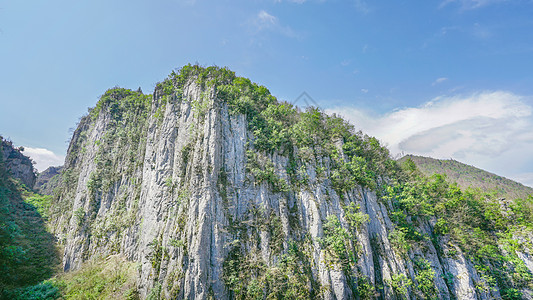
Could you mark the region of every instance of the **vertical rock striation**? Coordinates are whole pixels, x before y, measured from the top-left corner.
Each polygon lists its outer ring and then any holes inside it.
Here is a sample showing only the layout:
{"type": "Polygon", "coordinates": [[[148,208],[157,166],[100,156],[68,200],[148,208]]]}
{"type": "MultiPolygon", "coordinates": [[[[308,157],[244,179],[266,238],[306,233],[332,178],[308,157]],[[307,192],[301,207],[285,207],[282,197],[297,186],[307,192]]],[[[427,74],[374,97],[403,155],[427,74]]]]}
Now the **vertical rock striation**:
{"type": "Polygon", "coordinates": [[[3,157],[5,164],[6,168],[12,177],[20,180],[27,187],[31,189],[36,181],[36,177],[31,159],[30,159],[22,154],[23,148],[15,148],[10,141],[6,141],[0,136],[1,145],[0,149],[3,153],[3,157]]]}
{"type": "Polygon", "coordinates": [[[51,166],[38,174],[35,183],[33,187],[35,191],[41,194],[46,195],[52,195],[54,189],[57,185],[60,178],[59,174],[60,174],[62,170],[62,166],[56,167],[51,166]]]}
{"type": "MultiPolygon", "coordinates": [[[[367,299],[425,298],[429,293],[440,299],[487,299],[501,297],[497,290],[479,288],[485,280],[459,248],[434,232],[435,222],[424,220],[416,223],[416,229],[423,237],[414,247],[402,248],[397,241],[401,235],[392,219],[393,204],[383,191],[387,184],[388,173],[374,175],[375,182],[366,178],[352,179],[344,166],[356,169],[362,167],[348,158],[346,142],[369,139],[355,133],[342,119],[326,116],[315,109],[303,114],[288,104],[280,104],[264,89],[223,69],[188,66],[158,85],[152,96],[117,88],[109,90],[90,113],[82,119],[71,142],[51,218],[52,227],[64,246],[64,270],[77,269],[82,262],[95,256],[121,253],[140,263],[138,284],[141,297],[158,294],[163,298],[196,299],[262,298],[267,296],[284,298],[367,299]],[[318,139],[321,126],[327,125],[332,135],[318,139]],[[283,122],[288,122],[302,134],[286,132],[283,122]],[[255,117],[265,110],[272,111],[272,118],[255,117]],[[430,284],[421,281],[430,278],[430,284]]],[[[379,159],[369,174],[391,162],[388,152],[371,139],[366,142],[374,147],[367,151],[379,159]]]]}

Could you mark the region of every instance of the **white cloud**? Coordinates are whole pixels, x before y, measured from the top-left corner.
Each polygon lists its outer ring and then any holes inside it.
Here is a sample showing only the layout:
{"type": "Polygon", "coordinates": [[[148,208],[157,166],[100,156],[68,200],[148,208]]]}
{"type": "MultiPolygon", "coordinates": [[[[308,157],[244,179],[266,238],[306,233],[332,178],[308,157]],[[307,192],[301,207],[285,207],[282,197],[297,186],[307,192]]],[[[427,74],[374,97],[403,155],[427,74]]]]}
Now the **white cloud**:
{"type": "Polygon", "coordinates": [[[262,10],[252,18],[251,23],[253,29],[255,34],[265,31],[269,31],[276,32],[291,38],[295,38],[300,39],[302,36],[298,33],[294,31],[291,27],[281,25],[277,17],[270,14],[264,10],[262,10]]]}
{"type": "Polygon", "coordinates": [[[60,155],[58,155],[51,151],[47,149],[42,148],[38,148],[24,147],[23,154],[30,157],[35,163],[35,168],[40,172],[46,169],[51,166],[58,166],[63,165],[65,157],[60,155]]]}
{"type": "Polygon", "coordinates": [[[518,174],[512,177],[517,181],[522,183],[527,186],[532,187],[533,187],[533,172],[529,172],[531,173],[524,173],[518,174]]]}
{"type": "Polygon", "coordinates": [[[277,24],[277,19],[275,16],[271,15],[265,11],[263,10],[262,10],[258,13],[257,18],[257,20],[256,25],[261,29],[265,28],[270,27],[277,24]]]}
{"type": "Polygon", "coordinates": [[[453,158],[507,177],[518,179],[517,175],[533,169],[533,133],[531,129],[533,125],[533,108],[525,103],[526,98],[509,92],[497,91],[478,93],[466,96],[438,97],[419,107],[402,108],[380,116],[351,107],[339,107],[327,110],[344,116],[365,133],[375,136],[386,144],[394,155],[402,153],[409,153],[440,158],[453,158]]]}
{"type": "Polygon", "coordinates": [[[440,77],[442,78],[437,78],[432,84],[432,86],[434,86],[438,84],[442,83],[448,80],[448,78],[444,77],[440,77]]]}

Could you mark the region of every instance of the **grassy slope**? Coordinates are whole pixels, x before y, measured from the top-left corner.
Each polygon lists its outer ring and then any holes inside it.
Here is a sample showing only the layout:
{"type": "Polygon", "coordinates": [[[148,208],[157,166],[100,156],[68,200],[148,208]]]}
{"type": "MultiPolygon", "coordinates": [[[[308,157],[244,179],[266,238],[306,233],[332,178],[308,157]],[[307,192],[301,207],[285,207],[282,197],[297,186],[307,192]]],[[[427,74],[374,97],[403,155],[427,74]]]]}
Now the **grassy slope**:
{"type": "Polygon", "coordinates": [[[4,289],[14,288],[34,284],[51,277],[59,264],[59,258],[55,243],[55,237],[46,230],[43,216],[40,210],[49,203],[49,197],[43,197],[28,190],[18,180],[12,179],[5,167],[0,152],[0,295],[4,289]]]}
{"type": "Polygon", "coordinates": [[[455,182],[460,186],[464,188],[469,187],[479,188],[485,191],[492,190],[497,191],[497,196],[512,199],[520,198],[525,199],[529,195],[533,195],[533,188],[526,186],[514,181],[460,162],[453,160],[440,160],[427,157],[411,155],[406,155],[399,160],[404,161],[409,158],[415,163],[418,168],[424,175],[429,176],[436,174],[445,174],[450,182],[455,182]]]}
{"type": "Polygon", "coordinates": [[[113,256],[88,262],[78,271],[67,273],[59,272],[60,265],[59,252],[55,244],[55,239],[46,229],[44,221],[48,218],[47,212],[50,206],[51,196],[45,196],[34,193],[24,188],[20,182],[10,177],[5,168],[0,151],[0,299],[129,299],[138,299],[135,286],[137,267],[135,263],[126,261],[123,257],[113,256]]]}
{"type": "Polygon", "coordinates": [[[117,299],[132,300],[139,299],[136,289],[137,264],[126,260],[125,258],[118,255],[114,255],[106,258],[95,259],[85,263],[80,269],[72,272],[58,274],[52,279],[44,281],[34,286],[30,286],[4,292],[4,298],[13,300],[42,299],[50,300],[61,299],[117,299]]]}

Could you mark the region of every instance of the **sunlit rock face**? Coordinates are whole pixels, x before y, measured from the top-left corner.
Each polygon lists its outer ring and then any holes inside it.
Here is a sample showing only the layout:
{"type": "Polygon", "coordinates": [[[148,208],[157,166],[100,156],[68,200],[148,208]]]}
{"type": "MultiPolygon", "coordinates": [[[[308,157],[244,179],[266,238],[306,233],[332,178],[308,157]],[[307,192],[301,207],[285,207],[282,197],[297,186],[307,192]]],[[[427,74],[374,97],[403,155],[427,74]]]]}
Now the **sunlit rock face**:
{"type": "MultiPolygon", "coordinates": [[[[343,137],[325,137],[332,142],[322,143],[312,139],[307,144],[287,143],[265,150],[258,141],[262,133],[253,129],[251,113],[244,113],[220,93],[225,80],[235,80],[234,76],[220,80],[209,71],[206,76],[194,72],[177,80],[168,80],[157,86],[152,96],[121,89],[110,89],[91,112],[82,119],[72,138],[51,216],[51,226],[64,248],[63,265],[65,270],[73,270],[92,257],[121,253],[131,260],[139,262],[138,286],[142,298],[152,295],[175,299],[221,299],[265,297],[344,299],[377,297],[382,299],[421,298],[425,295],[418,287],[424,270],[431,274],[431,294],[440,299],[489,299],[501,297],[497,290],[484,290],[477,288],[485,280],[460,250],[443,237],[434,237],[434,221],[422,221],[416,224],[418,232],[427,237],[408,249],[399,248],[393,237],[397,235],[395,224],[391,220],[392,202],[379,190],[389,180],[383,174],[375,184],[346,183],[347,188],[339,188],[338,161],[346,159],[343,137]]],[[[243,88],[229,97],[250,97],[243,88]]],[[[530,259],[529,253],[524,253],[524,260],[530,259]]]]}

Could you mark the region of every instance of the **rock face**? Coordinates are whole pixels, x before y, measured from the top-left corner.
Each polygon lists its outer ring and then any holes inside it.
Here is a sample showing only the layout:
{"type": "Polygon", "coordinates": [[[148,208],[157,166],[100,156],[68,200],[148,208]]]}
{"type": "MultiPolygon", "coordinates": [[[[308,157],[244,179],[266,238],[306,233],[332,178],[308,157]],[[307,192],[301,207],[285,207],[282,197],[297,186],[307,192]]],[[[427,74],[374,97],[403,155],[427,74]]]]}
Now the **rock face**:
{"type": "Polygon", "coordinates": [[[46,195],[52,195],[54,188],[58,185],[59,175],[63,168],[62,166],[56,167],[52,166],[41,172],[37,176],[34,186],[34,190],[41,194],[46,195]]]}
{"type": "MultiPolygon", "coordinates": [[[[238,78],[226,70],[193,68],[189,67],[158,85],[153,96],[122,89],[110,89],[91,112],[81,120],[70,144],[60,185],[50,218],[51,226],[64,247],[63,265],[65,270],[78,269],[82,262],[95,256],[121,253],[140,263],[138,283],[141,298],[153,295],[175,299],[217,299],[278,297],[282,298],[371,299],[425,298],[432,295],[440,299],[489,299],[501,297],[497,289],[483,289],[486,279],[460,249],[443,236],[434,236],[434,220],[417,222],[417,231],[426,237],[407,249],[397,245],[401,235],[391,217],[393,209],[391,202],[378,188],[387,181],[386,174],[376,177],[376,183],[360,180],[356,183],[343,174],[338,164],[347,156],[344,135],[323,137],[334,142],[322,143],[316,136],[323,125],[342,121],[311,110],[305,117],[307,123],[295,121],[303,133],[296,144],[287,143],[291,136],[282,135],[284,126],[275,120],[254,118],[257,112],[246,106],[274,99],[260,87],[238,78]],[[273,123],[272,127],[261,127],[262,122],[273,123]],[[306,124],[315,124],[306,135],[306,124]],[[275,127],[264,140],[264,131],[275,127]],[[234,90],[223,86],[233,82],[234,90]]],[[[276,103],[273,114],[284,115],[284,109],[296,112],[294,108],[276,103]]],[[[374,156],[388,156],[379,146],[374,156]]]]}
{"type": "Polygon", "coordinates": [[[32,161],[27,157],[22,154],[22,150],[13,146],[12,142],[4,140],[0,137],[1,143],[1,148],[6,167],[12,177],[20,180],[27,187],[31,189],[35,183],[36,177],[34,170],[32,161]]]}

